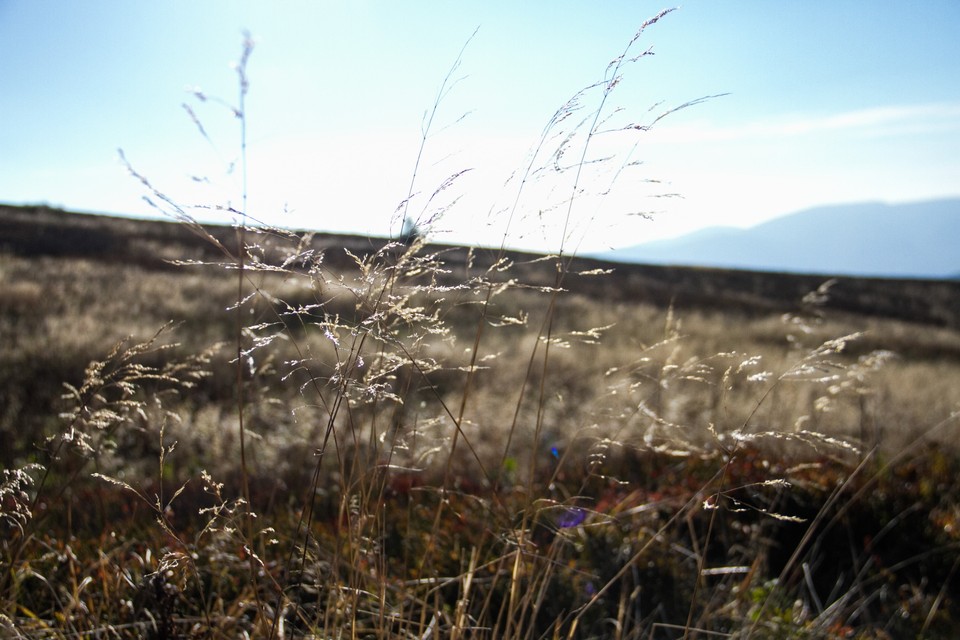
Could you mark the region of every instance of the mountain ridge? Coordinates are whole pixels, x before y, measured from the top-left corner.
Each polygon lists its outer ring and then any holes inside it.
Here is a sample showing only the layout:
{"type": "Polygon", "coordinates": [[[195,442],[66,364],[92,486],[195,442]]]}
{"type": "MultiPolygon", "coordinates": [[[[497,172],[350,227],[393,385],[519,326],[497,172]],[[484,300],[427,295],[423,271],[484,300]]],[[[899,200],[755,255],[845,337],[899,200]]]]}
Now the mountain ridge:
{"type": "Polygon", "coordinates": [[[665,264],[811,274],[950,279],[960,276],[960,258],[956,250],[956,239],[960,237],[960,198],[944,198],[932,200],[897,204],[870,202],[814,207],[776,218],[746,229],[731,227],[711,227],[674,239],[643,243],[598,254],[598,258],[622,262],[665,264]]]}

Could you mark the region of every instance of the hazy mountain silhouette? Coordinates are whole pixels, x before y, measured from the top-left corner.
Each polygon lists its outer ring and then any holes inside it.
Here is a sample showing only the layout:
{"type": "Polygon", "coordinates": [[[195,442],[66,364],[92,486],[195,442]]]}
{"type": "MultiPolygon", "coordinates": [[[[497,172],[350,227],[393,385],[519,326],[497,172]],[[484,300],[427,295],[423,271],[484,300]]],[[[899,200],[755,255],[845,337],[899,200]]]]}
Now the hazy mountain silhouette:
{"type": "Polygon", "coordinates": [[[674,239],[645,243],[601,254],[596,257],[626,262],[716,267],[817,274],[936,278],[957,278],[960,271],[960,197],[894,205],[879,203],[865,203],[817,207],[781,217],[750,228],[713,227],[674,239]]]}

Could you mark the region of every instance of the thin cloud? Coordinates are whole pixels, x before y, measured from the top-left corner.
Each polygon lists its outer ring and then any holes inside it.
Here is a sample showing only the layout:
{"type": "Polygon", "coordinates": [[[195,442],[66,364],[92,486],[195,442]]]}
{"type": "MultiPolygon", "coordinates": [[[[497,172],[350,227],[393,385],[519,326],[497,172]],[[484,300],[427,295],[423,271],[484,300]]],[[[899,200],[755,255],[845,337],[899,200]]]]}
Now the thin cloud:
{"type": "Polygon", "coordinates": [[[929,104],[891,106],[869,108],[819,116],[792,115],[780,118],[730,126],[715,126],[703,123],[687,125],[665,125],[658,130],[659,135],[673,142],[738,141],[760,138],[764,139],[802,136],[828,132],[853,134],[871,137],[956,132],[960,132],[960,103],[933,103],[929,104]]]}

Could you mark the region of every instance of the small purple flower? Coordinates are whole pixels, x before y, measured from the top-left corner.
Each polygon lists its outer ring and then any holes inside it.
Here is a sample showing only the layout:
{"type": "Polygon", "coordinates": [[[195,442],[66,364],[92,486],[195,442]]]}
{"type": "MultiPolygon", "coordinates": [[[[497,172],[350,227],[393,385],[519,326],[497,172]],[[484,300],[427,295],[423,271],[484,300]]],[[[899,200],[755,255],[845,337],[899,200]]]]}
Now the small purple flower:
{"type": "Polygon", "coordinates": [[[571,528],[579,525],[586,519],[587,511],[579,507],[564,507],[556,522],[557,528],[571,528]]]}

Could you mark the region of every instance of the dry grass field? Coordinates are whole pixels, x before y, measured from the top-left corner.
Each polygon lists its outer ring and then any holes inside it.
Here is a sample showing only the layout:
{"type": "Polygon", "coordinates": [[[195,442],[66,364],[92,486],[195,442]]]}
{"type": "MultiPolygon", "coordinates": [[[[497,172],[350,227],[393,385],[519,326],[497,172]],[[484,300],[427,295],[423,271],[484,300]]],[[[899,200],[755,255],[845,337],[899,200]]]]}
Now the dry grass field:
{"type": "Polygon", "coordinates": [[[0,261],[0,369],[4,539],[1,624],[12,637],[135,636],[488,637],[946,637],[958,621],[958,451],[955,447],[960,380],[957,283],[837,279],[568,261],[558,282],[556,258],[358,239],[249,229],[243,272],[214,245],[235,252],[236,230],[210,227],[204,240],[181,225],[6,207],[0,219],[5,241],[0,261]]]}

